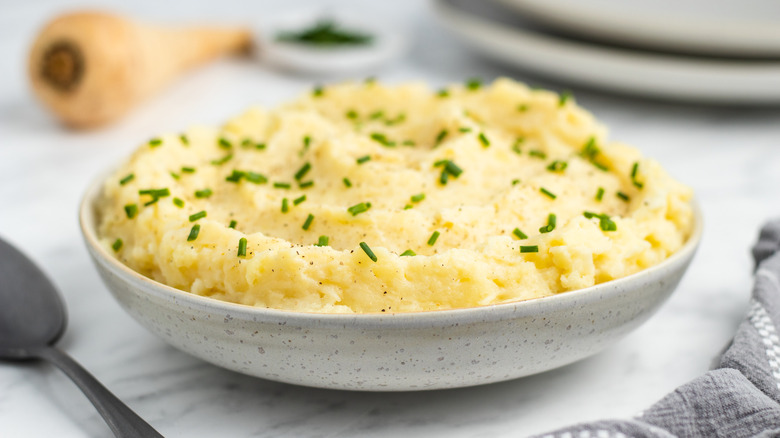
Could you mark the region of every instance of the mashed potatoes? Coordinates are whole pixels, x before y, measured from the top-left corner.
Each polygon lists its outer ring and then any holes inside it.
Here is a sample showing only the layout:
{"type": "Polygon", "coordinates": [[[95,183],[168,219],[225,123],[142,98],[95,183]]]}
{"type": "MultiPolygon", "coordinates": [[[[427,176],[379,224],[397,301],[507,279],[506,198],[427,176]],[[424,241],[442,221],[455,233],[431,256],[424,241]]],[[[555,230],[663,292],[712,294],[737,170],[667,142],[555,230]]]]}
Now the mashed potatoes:
{"type": "Polygon", "coordinates": [[[691,191],[668,176],[659,165],[628,146],[607,141],[604,128],[570,98],[501,79],[486,87],[474,82],[434,92],[417,83],[388,87],[371,81],[327,86],[274,110],[252,109],[218,129],[200,128],[149,140],[104,185],[99,232],[105,245],[127,266],[160,282],[196,294],[246,305],[312,312],[401,312],[457,308],[537,298],[586,287],[628,275],[663,261],[686,241],[692,225],[691,191]]]}

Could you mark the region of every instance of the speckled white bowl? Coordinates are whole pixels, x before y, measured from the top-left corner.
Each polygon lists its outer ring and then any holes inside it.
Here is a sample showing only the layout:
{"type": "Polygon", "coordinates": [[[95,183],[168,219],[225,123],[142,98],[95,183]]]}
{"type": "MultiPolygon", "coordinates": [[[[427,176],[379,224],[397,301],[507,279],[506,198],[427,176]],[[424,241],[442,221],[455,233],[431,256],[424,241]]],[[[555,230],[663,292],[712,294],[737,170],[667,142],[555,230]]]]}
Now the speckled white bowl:
{"type": "Polygon", "coordinates": [[[454,310],[391,314],[315,314],[249,307],[194,295],[162,284],[143,276],[124,265],[97,243],[95,205],[102,183],[101,178],[86,193],[80,209],[81,229],[90,254],[108,288],[128,313],[144,326],[178,349],[219,366],[242,373],[267,379],[308,386],[350,390],[381,391],[401,391],[463,387],[508,380],[556,368],[593,355],[619,339],[648,319],[674,290],[695,253],[702,232],[702,216],[697,205],[694,232],[682,249],[660,264],[636,274],[588,288],[534,300],[454,310]]]}

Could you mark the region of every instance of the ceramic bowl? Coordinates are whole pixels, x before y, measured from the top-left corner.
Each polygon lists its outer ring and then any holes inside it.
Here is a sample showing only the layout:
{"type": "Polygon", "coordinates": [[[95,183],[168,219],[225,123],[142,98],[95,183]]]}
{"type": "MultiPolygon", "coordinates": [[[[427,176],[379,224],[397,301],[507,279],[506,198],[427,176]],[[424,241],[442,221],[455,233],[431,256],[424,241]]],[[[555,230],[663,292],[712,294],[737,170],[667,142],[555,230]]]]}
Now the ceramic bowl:
{"type": "Polygon", "coordinates": [[[99,244],[96,232],[96,203],[102,184],[101,178],[86,193],[80,208],[80,223],[87,248],[105,284],[124,309],[141,324],[174,347],[218,366],[257,377],[306,386],[347,390],[400,391],[466,387],[518,378],[569,364],[594,354],[615,342],[648,319],[671,294],[693,257],[700,240],[702,225],[701,211],[696,207],[694,229],[687,243],[676,253],[660,264],[630,276],[584,289],[527,301],[452,310],[391,314],[317,314],[258,308],[225,302],[192,294],[161,284],[130,269],[99,244]]]}

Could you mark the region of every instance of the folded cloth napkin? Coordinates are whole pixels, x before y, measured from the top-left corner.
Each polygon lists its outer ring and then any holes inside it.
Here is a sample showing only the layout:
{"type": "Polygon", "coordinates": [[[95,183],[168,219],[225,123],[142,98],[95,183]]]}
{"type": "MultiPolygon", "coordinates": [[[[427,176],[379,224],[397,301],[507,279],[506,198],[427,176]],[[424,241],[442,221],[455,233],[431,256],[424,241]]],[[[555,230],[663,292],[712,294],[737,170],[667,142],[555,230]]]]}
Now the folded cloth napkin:
{"type": "Polygon", "coordinates": [[[780,437],[780,220],[765,225],[752,252],[756,263],[755,282],[749,311],[732,341],[716,363],[715,368],[704,375],[676,389],[636,417],[628,420],[607,420],[578,424],[536,437],[541,438],[616,438],[723,437],[735,438],[752,437],[780,437]]]}

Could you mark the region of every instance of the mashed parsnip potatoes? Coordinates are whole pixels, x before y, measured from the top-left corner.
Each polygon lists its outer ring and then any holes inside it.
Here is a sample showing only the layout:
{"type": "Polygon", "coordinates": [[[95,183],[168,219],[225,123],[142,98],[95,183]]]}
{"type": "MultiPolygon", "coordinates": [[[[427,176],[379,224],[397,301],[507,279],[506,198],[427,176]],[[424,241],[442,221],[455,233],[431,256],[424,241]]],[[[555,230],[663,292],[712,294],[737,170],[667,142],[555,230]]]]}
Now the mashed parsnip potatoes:
{"type": "Polygon", "coordinates": [[[607,140],[605,129],[568,96],[529,88],[506,78],[487,85],[471,82],[434,92],[417,83],[387,86],[371,81],[326,86],[273,110],[255,108],[217,128],[194,128],[183,134],[161,136],[146,143],[104,183],[99,231],[105,245],[127,266],[158,281],[192,293],[246,305],[310,312],[404,312],[469,307],[549,296],[623,277],[659,263],[682,246],[692,228],[691,190],[668,176],[658,164],[628,146],[607,140]]]}

